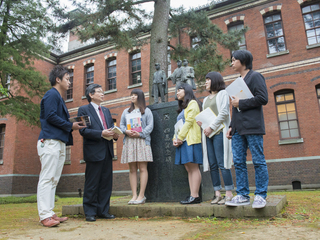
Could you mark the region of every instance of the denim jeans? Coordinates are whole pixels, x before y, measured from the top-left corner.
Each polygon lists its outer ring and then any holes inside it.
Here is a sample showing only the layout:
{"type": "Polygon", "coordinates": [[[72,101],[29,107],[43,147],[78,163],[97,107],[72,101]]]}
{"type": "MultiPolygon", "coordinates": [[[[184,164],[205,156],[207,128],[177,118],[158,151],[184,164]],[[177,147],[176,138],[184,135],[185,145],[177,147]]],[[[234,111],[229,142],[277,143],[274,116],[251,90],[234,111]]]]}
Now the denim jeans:
{"type": "Polygon", "coordinates": [[[247,150],[248,146],[252,155],[252,160],[255,170],[255,182],[256,186],[255,195],[259,195],[265,199],[267,196],[268,181],[269,181],[268,171],[263,151],[263,135],[239,135],[237,131],[232,137],[232,146],[233,158],[235,169],[236,174],[237,194],[249,198],[249,186],[247,168],[246,160],[247,154],[247,150]]]}
{"type": "Polygon", "coordinates": [[[234,189],[234,188],[231,171],[230,169],[225,169],[224,166],[224,155],[223,136],[223,132],[219,133],[221,134],[216,135],[211,138],[206,137],[207,150],[211,176],[213,187],[215,191],[218,191],[222,189],[221,184],[219,169],[220,168],[224,182],[225,186],[225,190],[230,190],[234,189]]]}

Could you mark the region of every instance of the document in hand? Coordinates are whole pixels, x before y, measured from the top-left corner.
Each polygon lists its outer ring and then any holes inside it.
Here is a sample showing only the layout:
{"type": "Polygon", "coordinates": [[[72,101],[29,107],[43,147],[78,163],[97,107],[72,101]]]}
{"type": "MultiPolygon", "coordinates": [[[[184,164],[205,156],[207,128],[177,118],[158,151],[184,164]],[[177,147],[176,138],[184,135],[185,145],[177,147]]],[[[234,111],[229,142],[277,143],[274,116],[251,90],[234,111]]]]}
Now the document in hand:
{"type": "Polygon", "coordinates": [[[231,96],[236,96],[240,99],[246,99],[254,97],[251,92],[247,85],[243,79],[242,77],[238,77],[234,82],[229,85],[226,89],[227,92],[231,99],[233,97],[231,96]]]}
{"type": "MultiPolygon", "coordinates": [[[[182,119],[180,119],[174,126],[174,130],[175,138],[177,139],[179,133],[184,124],[182,119]]],[[[187,139],[182,140],[184,141],[187,139]]]]}
{"type": "MultiPolygon", "coordinates": [[[[217,117],[213,111],[212,111],[210,107],[207,108],[201,112],[195,117],[196,121],[200,121],[202,122],[202,126],[201,127],[203,130],[208,127],[210,126],[210,125],[217,117]]],[[[210,138],[216,134],[218,132],[226,126],[222,123],[217,129],[210,134],[209,138],[210,138]]]]}
{"type": "MultiPolygon", "coordinates": [[[[120,134],[118,135],[122,134],[123,134],[123,133],[119,127],[115,126],[112,128],[110,129],[115,133],[120,134]]],[[[110,140],[113,139],[113,136],[109,136],[111,137],[102,137],[105,138],[106,140],[110,140]]]]}
{"type": "Polygon", "coordinates": [[[80,116],[69,118],[69,121],[73,123],[74,122],[81,122],[83,123],[79,125],[84,126],[89,126],[91,125],[90,116],[86,115],[82,116],[80,116]]]}
{"type": "Polygon", "coordinates": [[[131,114],[127,114],[126,118],[127,124],[127,130],[131,130],[139,132],[142,132],[141,115],[141,113],[129,113],[131,114]]]}

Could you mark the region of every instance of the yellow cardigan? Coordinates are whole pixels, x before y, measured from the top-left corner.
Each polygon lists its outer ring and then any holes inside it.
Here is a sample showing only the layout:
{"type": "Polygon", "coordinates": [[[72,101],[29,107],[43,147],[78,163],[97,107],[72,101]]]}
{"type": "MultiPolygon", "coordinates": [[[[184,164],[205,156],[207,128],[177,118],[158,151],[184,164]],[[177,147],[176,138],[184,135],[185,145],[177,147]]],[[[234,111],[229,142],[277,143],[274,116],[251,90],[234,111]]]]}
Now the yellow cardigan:
{"type": "Polygon", "coordinates": [[[178,138],[178,139],[182,140],[186,138],[187,143],[189,146],[195,144],[201,143],[201,129],[197,124],[195,118],[195,116],[199,114],[200,112],[199,106],[197,102],[195,100],[191,100],[188,105],[186,109],[184,111],[185,122],[179,133],[178,138]]]}

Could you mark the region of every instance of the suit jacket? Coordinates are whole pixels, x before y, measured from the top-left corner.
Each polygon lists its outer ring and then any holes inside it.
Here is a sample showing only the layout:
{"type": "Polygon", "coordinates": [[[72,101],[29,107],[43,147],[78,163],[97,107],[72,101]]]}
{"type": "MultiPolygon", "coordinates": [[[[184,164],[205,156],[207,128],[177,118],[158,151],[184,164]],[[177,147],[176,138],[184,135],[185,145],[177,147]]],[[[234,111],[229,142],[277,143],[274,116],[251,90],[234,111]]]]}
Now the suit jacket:
{"type": "MultiPolygon", "coordinates": [[[[112,157],[114,156],[113,149],[113,140],[105,140],[102,136],[103,127],[99,118],[93,106],[89,103],[88,105],[82,106],[78,109],[78,116],[89,115],[91,121],[91,125],[79,130],[80,133],[83,137],[83,149],[84,161],[89,162],[95,162],[104,160],[108,155],[106,154],[110,153],[112,157]]],[[[107,124],[107,127],[110,128],[114,126],[113,120],[110,113],[109,108],[101,107],[107,124]]]]}
{"type": "Polygon", "coordinates": [[[39,139],[53,139],[60,140],[68,145],[73,145],[72,130],[72,124],[69,120],[69,115],[68,110],[63,99],[58,91],[54,88],[53,88],[46,92],[40,104],[41,110],[40,114],[41,130],[39,137],[39,139]]]}

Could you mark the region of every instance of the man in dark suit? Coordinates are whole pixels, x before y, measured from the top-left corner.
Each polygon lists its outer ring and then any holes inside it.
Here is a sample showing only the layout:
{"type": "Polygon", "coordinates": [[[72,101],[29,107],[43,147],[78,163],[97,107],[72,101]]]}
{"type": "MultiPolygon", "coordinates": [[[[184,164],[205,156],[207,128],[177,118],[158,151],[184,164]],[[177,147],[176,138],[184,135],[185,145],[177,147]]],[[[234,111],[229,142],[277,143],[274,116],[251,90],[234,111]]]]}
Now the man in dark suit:
{"type": "Polygon", "coordinates": [[[86,217],[86,221],[95,221],[97,216],[101,218],[111,219],[115,217],[109,213],[110,200],[112,189],[112,169],[113,147],[113,139],[117,140],[119,136],[110,129],[114,126],[111,114],[108,108],[102,107],[99,105],[103,102],[104,93],[100,85],[96,84],[92,84],[86,88],[86,97],[89,103],[89,104],[79,108],[78,112],[78,116],[88,115],[91,121],[91,125],[84,129],[80,130],[80,133],[83,137],[83,149],[84,161],[86,162],[85,179],[85,183],[83,199],[83,206],[86,217]],[[111,140],[107,140],[104,138],[111,138],[111,140]]]}
{"type": "Polygon", "coordinates": [[[52,88],[45,94],[40,104],[41,108],[40,116],[41,130],[37,145],[37,149],[41,164],[41,170],[37,190],[37,203],[40,220],[43,226],[50,227],[58,225],[68,219],[67,217],[59,218],[53,211],[54,207],[56,187],[59,181],[65,160],[66,145],[73,145],[73,140],[71,132],[86,127],[78,125],[82,123],[80,122],[71,123],[69,120],[69,115],[68,110],[62,97],[68,89],[70,85],[68,69],[60,65],[56,65],[50,73],[49,78],[52,88]]]}

